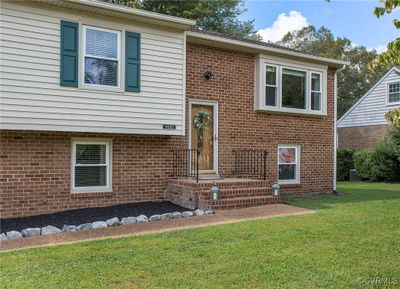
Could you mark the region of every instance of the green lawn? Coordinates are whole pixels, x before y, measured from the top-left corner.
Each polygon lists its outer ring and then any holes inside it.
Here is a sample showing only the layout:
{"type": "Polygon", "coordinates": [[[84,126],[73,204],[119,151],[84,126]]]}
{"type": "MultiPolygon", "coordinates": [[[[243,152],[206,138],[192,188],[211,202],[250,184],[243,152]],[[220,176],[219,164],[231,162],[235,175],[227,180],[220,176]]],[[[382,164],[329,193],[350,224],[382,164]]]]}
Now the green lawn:
{"type": "Polygon", "coordinates": [[[135,237],[95,241],[53,247],[30,249],[0,254],[0,288],[232,288],[400,288],[400,184],[341,183],[338,189],[343,195],[310,197],[299,200],[288,200],[292,204],[317,210],[318,214],[277,218],[201,228],[135,237]],[[392,285],[363,284],[363,280],[368,283],[372,277],[391,278],[392,285]]]}

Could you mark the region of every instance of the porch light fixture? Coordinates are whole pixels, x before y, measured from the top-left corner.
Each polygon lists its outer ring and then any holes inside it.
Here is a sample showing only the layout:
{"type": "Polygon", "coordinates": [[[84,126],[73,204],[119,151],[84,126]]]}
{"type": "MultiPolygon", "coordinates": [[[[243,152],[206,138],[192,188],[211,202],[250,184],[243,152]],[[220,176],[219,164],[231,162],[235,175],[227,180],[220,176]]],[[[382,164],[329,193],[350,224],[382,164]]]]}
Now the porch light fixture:
{"type": "Polygon", "coordinates": [[[213,182],[213,185],[210,190],[210,199],[213,201],[219,201],[220,199],[220,190],[218,186],[217,186],[215,182],[213,182]]]}
{"type": "Polygon", "coordinates": [[[272,190],[273,196],[278,197],[280,194],[280,185],[278,183],[274,183],[272,186],[272,190]]]}
{"type": "Polygon", "coordinates": [[[213,75],[211,71],[209,70],[211,69],[207,69],[203,74],[204,78],[207,80],[209,80],[213,75]]]}

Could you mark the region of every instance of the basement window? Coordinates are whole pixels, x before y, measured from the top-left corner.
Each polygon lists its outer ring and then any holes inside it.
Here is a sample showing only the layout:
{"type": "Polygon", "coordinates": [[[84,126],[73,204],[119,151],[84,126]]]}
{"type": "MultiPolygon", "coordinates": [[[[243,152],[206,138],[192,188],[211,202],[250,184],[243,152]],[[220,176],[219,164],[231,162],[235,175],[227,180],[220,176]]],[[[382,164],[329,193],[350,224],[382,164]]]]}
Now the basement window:
{"type": "Polygon", "coordinates": [[[299,147],[295,145],[283,145],[278,147],[278,180],[280,184],[296,184],[300,183],[300,173],[299,166],[300,168],[299,162],[300,158],[299,157],[299,147]]]}
{"type": "Polygon", "coordinates": [[[107,140],[74,140],[72,144],[72,168],[71,177],[72,175],[71,186],[73,192],[100,192],[111,191],[111,141],[107,140]]]}

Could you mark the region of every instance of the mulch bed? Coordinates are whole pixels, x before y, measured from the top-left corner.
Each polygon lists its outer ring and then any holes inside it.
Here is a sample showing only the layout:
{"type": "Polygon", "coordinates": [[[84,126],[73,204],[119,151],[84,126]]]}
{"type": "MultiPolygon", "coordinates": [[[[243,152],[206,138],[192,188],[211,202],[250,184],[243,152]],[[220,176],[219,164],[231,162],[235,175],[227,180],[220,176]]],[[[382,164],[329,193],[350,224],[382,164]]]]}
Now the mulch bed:
{"type": "Polygon", "coordinates": [[[4,219],[0,219],[0,231],[1,233],[13,230],[17,230],[20,231],[26,228],[45,227],[43,226],[51,225],[61,229],[64,224],[73,225],[79,225],[85,223],[89,223],[97,221],[104,221],[111,218],[116,217],[120,219],[124,217],[135,216],[143,214],[149,217],[155,214],[160,214],[172,212],[181,212],[189,210],[187,209],[169,202],[142,202],[140,203],[134,203],[118,205],[106,207],[90,208],[78,209],[61,212],[50,214],[46,214],[28,217],[4,219]]]}

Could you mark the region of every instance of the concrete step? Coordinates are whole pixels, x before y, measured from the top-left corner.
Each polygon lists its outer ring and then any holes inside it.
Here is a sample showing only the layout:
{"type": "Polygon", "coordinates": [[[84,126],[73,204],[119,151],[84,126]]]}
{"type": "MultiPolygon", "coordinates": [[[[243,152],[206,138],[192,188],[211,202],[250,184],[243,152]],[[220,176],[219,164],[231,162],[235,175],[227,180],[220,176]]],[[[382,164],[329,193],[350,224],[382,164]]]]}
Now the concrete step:
{"type": "Polygon", "coordinates": [[[222,200],[214,202],[212,201],[208,201],[208,204],[209,208],[216,210],[221,209],[232,209],[248,207],[264,205],[268,204],[272,204],[281,203],[281,199],[279,197],[267,196],[257,196],[255,197],[245,197],[225,199],[220,199],[222,200]]]}
{"type": "MultiPolygon", "coordinates": [[[[267,196],[271,196],[273,191],[269,188],[263,187],[252,187],[250,188],[246,187],[244,188],[235,188],[233,189],[229,188],[225,188],[220,190],[220,198],[223,199],[239,198],[241,197],[245,198],[246,197],[267,196]]],[[[208,189],[200,192],[200,196],[205,200],[210,197],[209,196],[210,194],[208,189]]]]}

